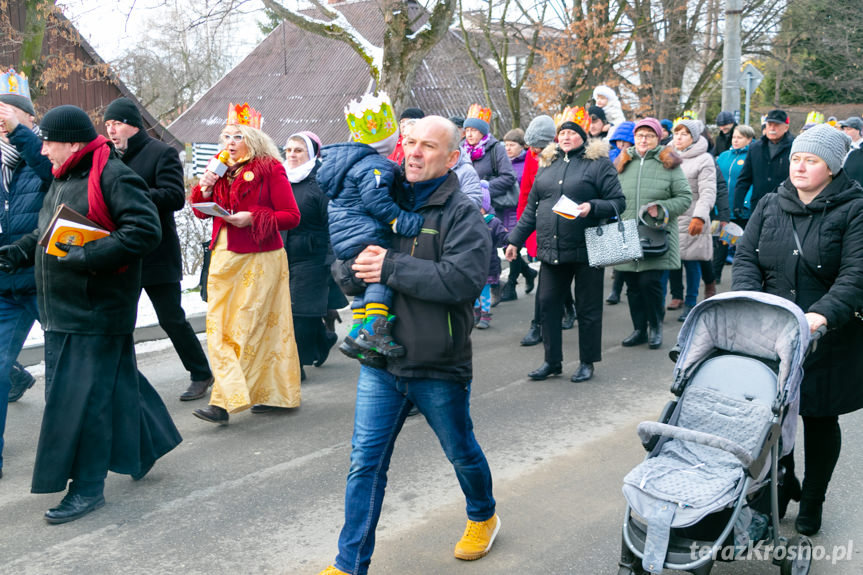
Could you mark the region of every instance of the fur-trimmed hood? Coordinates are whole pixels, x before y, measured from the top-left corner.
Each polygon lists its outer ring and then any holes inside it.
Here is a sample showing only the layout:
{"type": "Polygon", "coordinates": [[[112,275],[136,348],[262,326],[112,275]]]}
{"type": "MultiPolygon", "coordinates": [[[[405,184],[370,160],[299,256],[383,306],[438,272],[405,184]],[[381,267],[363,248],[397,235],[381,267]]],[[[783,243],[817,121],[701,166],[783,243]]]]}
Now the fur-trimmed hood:
{"type": "MultiPolygon", "coordinates": [[[[680,165],[682,160],[678,154],[669,146],[659,146],[647,152],[646,158],[650,158],[653,155],[657,155],[659,160],[667,170],[671,170],[680,165]],[[656,148],[662,148],[660,152],[656,154],[656,148]]],[[[634,159],[635,150],[634,146],[629,148],[624,152],[620,154],[615,162],[615,166],[618,173],[622,173],[628,163],[634,159]]]]}
{"type": "MultiPolygon", "coordinates": [[[[608,143],[603,139],[591,139],[583,147],[583,152],[576,149],[569,152],[569,156],[582,153],[584,158],[590,160],[596,160],[603,157],[608,158],[610,147],[608,143]]],[[[553,142],[544,148],[539,157],[539,167],[547,167],[557,159],[563,156],[564,152],[559,148],[557,142],[553,142]]]]}

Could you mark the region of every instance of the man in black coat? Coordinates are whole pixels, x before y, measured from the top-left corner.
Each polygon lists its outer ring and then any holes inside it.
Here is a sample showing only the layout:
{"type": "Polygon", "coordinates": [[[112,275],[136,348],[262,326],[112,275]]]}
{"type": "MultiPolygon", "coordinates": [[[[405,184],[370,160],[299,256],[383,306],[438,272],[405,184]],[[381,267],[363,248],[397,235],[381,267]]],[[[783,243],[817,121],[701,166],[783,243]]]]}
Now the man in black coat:
{"type": "Polygon", "coordinates": [[[733,132],[737,125],[736,119],[732,113],[728,111],[721,111],[716,118],[716,124],[719,130],[716,136],[714,147],[712,151],[713,155],[717,157],[725,151],[732,148],[732,141],[733,132]]]}
{"type": "Polygon", "coordinates": [[[142,118],[134,103],[126,98],[118,98],[107,107],[103,117],[107,132],[123,162],[146,181],[150,198],[157,207],[162,231],[161,244],[143,259],[142,285],[153,305],[160,325],[167,334],[191,379],[189,387],[180,397],[181,402],[202,398],[214,381],[206,355],[181,306],[181,292],[182,264],[179,240],[173,213],[183,208],[185,202],[183,171],[177,151],[170,146],[149,136],[144,129],[142,118]]]}
{"type": "Polygon", "coordinates": [[[136,367],[133,334],[140,290],[141,258],[159,245],[161,234],[156,207],[148,196],[145,182],[117,158],[108,140],[98,135],[87,113],[74,106],[59,106],[46,113],[41,124],[43,143],[42,153],[51,161],[54,178],[38,216],[38,228],[0,252],[0,271],[9,273],[34,264],[40,322],[45,332],[45,365],[46,399],[31,486],[32,493],[68,492],[59,504],[44,515],[49,524],[71,522],[104,505],[104,484],[108,470],[141,479],[158,459],[182,441],[160,397],[136,367]],[[54,214],[63,203],[110,233],[87,242],[63,231],[52,234],[54,214]]]}
{"type": "Polygon", "coordinates": [[[742,219],[744,200],[751,185],[753,189],[751,197],[751,210],[754,211],[758,201],[767,194],[775,192],[777,188],[788,176],[790,164],[789,159],[793,137],[789,132],[789,118],[786,112],[776,109],[767,114],[764,135],[758,140],[750,144],[749,151],[735,185],[733,215],[735,219],[742,219]]]}

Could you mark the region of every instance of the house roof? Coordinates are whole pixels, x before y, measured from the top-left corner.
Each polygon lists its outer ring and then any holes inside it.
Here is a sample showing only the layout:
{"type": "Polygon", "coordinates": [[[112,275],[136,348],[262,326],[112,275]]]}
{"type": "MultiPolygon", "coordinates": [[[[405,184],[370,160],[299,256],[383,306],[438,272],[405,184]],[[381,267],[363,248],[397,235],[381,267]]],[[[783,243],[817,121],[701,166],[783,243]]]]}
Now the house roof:
{"type": "MultiPolygon", "coordinates": [[[[185,142],[216,142],[225,121],[229,103],[248,103],[264,115],[263,130],[282,146],[293,133],[305,130],[314,131],[326,144],[349,139],[343,109],[350,100],[361,97],[372,86],[367,64],[348,44],[304,31],[288,22],[283,22],[258,45],[251,53],[169,126],[172,133],[185,142]]],[[[464,116],[472,102],[485,102],[480,76],[465,50],[461,36],[451,29],[418,68],[407,105],[421,108],[425,113],[446,116],[464,116]]],[[[383,40],[383,19],[377,2],[367,0],[339,4],[338,8],[358,31],[374,44],[381,45],[383,40]]],[[[502,125],[509,126],[511,121],[502,82],[495,70],[488,68],[493,108],[501,115],[502,125]]]]}

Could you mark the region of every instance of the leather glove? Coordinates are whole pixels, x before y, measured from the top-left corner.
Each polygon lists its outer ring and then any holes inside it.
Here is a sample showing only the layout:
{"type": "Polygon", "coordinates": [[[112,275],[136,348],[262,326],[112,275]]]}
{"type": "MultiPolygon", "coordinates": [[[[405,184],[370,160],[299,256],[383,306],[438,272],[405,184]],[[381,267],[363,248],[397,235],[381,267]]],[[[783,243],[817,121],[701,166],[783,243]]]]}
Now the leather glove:
{"type": "Polygon", "coordinates": [[[0,247],[0,271],[8,273],[12,273],[21,267],[25,267],[27,260],[26,254],[20,246],[13,244],[0,247]]]}
{"type": "Polygon", "coordinates": [[[62,257],[58,257],[58,261],[65,265],[79,269],[89,269],[86,253],[84,246],[81,246],[56,242],[55,245],[58,249],[67,253],[67,255],[62,257]]]}
{"type": "Polygon", "coordinates": [[[693,217],[690,222],[688,230],[689,235],[696,236],[702,233],[704,226],[704,222],[701,218],[693,217]]]}

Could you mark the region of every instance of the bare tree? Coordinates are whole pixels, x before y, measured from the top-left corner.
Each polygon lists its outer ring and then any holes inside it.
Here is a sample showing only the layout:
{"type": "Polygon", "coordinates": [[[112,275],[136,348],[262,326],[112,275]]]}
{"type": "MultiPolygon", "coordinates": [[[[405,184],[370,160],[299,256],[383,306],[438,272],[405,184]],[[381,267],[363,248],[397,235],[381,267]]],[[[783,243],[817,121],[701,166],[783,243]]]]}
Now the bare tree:
{"type": "Polygon", "coordinates": [[[146,22],[142,28],[140,38],[112,63],[119,76],[141,101],[143,105],[161,121],[167,123],[174,119],[203,94],[235,64],[231,56],[233,33],[235,29],[234,17],[220,18],[217,25],[207,7],[189,0],[166,0],[163,12],[146,22]]]}
{"type": "MultiPolygon", "coordinates": [[[[519,0],[484,0],[482,8],[469,13],[465,11],[462,0],[459,0],[458,18],[466,49],[482,80],[487,105],[491,107],[486,61],[491,61],[502,79],[508,106],[512,119],[512,127],[519,127],[521,123],[522,90],[531,73],[538,52],[545,18],[550,4],[541,0],[538,4],[525,5],[519,0]]],[[[494,118],[494,132],[501,132],[497,114],[494,118]]]]}
{"type": "Polygon", "coordinates": [[[585,105],[596,85],[605,84],[615,87],[628,82],[623,68],[633,40],[622,32],[625,21],[625,4],[616,0],[577,0],[570,5],[564,0],[550,3],[552,10],[562,27],[544,40],[539,51],[543,61],[534,71],[531,81],[531,90],[536,96],[536,104],[546,112],[553,113],[568,105],[585,105]]]}
{"type": "Polygon", "coordinates": [[[283,0],[261,0],[268,10],[302,29],[315,34],[345,42],[366,61],[376,91],[381,90],[388,92],[395,109],[402,109],[406,103],[415,72],[423,59],[448,30],[454,16],[457,0],[431,0],[425,9],[414,1],[393,0],[376,0],[380,15],[384,25],[383,45],[379,46],[370,41],[353,26],[336,6],[323,4],[320,0],[310,0],[317,14],[288,7],[283,0]]]}

